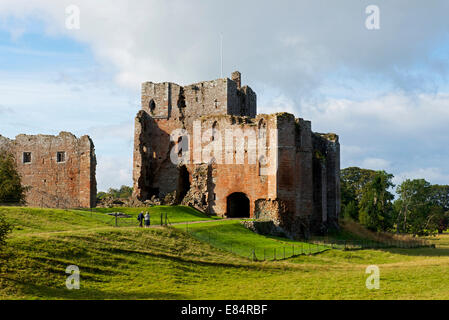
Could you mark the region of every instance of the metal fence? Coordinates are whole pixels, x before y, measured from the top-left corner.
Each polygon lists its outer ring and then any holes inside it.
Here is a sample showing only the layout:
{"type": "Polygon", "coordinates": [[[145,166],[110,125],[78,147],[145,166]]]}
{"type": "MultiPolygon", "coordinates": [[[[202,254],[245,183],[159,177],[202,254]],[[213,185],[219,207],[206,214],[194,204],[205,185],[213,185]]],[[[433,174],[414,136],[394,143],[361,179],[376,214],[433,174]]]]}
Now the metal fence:
{"type": "Polygon", "coordinates": [[[319,240],[309,240],[313,243],[317,244],[321,244],[329,247],[333,249],[348,250],[378,249],[400,248],[403,249],[426,248],[435,248],[435,245],[423,239],[404,240],[394,239],[388,239],[380,241],[370,240],[346,240],[324,239],[319,240]]]}
{"type": "MultiPolygon", "coordinates": [[[[97,221],[110,226],[121,227],[139,227],[141,223],[137,220],[137,216],[132,215],[128,215],[124,213],[120,212],[103,213],[97,212],[90,210],[90,218],[97,221]]],[[[172,224],[169,217],[168,213],[154,213],[150,215],[150,226],[159,226],[170,225],[172,224]]],[[[144,228],[144,221],[142,221],[142,225],[144,228]]]]}
{"type": "Polygon", "coordinates": [[[185,224],[182,229],[190,235],[198,240],[205,242],[216,248],[247,258],[254,261],[268,261],[281,260],[304,255],[314,255],[325,251],[331,249],[329,246],[325,246],[321,244],[309,242],[310,243],[294,243],[290,244],[286,243],[282,243],[264,246],[255,244],[253,245],[242,245],[239,241],[234,241],[222,236],[217,232],[209,230],[197,230],[190,228],[188,223],[185,224]]]}
{"type": "Polygon", "coordinates": [[[207,243],[212,246],[255,261],[267,261],[282,260],[300,256],[318,254],[332,249],[348,251],[353,250],[378,249],[391,249],[398,248],[403,249],[426,248],[435,248],[435,245],[423,239],[403,240],[392,239],[379,241],[369,240],[355,240],[320,239],[300,240],[302,243],[297,242],[291,245],[285,244],[262,246],[256,244],[252,245],[242,246],[239,242],[230,240],[211,230],[196,230],[193,228],[189,228],[189,223],[185,223],[182,229],[194,238],[207,243]]]}

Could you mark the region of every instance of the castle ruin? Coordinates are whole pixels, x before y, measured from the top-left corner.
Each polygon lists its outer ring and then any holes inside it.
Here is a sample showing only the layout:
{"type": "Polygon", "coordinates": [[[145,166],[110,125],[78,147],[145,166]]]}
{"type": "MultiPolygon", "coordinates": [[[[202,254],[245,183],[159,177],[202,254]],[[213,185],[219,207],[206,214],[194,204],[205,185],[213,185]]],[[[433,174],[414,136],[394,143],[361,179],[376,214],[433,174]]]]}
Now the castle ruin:
{"type": "Polygon", "coordinates": [[[158,83],[146,82],[142,84],[141,102],[142,106],[135,119],[134,155],[133,164],[134,196],[141,201],[173,195],[178,203],[192,206],[209,214],[225,217],[246,217],[270,220],[290,234],[297,235],[324,232],[330,228],[338,228],[338,219],[340,212],[340,150],[338,136],[334,134],[323,134],[311,132],[311,122],[287,113],[257,114],[257,100],[255,92],[249,86],[241,86],[241,74],[235,71],[231,77],[184,86],[173,83],[158,83]]]}
{"type": "Polygon", "coordinates": [[[29,188],[26,194],[26,205],[36,207],[59,208],[88,208],[95,207],[96,201],[96,159],[93,141],[86,135],[78,139],[72,133],[62,132],[57,136],[45,135],[19,135],[13,140],[0,136],[0,150],[4,150],[12,154],[15,158],[17,170],[21,177],[22,185],[29,188]]]}

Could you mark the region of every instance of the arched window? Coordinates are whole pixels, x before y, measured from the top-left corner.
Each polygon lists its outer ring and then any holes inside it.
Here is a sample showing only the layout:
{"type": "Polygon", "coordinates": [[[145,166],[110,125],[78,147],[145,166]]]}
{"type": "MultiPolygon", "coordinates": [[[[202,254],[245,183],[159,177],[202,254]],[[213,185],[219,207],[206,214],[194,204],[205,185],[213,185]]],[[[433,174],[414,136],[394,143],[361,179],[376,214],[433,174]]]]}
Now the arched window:
{"type": "Polygon", "coordinates": [[[151,113],[155,113],[154,112],[156,108],[156,105],[153,99],[151,99],[149,103],[149,109],[151,113]]]}
{"type": "Polygon", "coordinates": [[[218,133],[218,123],[216,120],[213,124],[212,129],[212,134],[211,141],[214,141],[215,140],[218,133]]]}

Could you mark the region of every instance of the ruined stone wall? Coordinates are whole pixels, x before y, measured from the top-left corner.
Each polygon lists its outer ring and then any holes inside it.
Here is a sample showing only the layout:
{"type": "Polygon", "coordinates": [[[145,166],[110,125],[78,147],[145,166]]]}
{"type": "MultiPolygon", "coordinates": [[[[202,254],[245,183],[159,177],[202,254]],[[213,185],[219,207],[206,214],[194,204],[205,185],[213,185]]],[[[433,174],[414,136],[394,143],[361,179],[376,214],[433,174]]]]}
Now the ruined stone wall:
{"type": "Polygon", "coordinates": [[[314,228],[315,232],[321,231],[322,225],[324,225],[326,229],[331,228],[338,228],[338,221],[340,213],[340,148],[337,134],[325,134],[313,133],[313,169],[314,179],[313,183],[314,197],[314,228]]]}
{"type": "Polygon", "coordinates": [[[142,84],[141,101],[142,105],[142,109],[154,118],[170,118],[184,121],[190,126],[193,120],[206,115],[218,115],[229,114],[243,116],[255,117],[257,112],[257,102],[256,95],[252,89],[247,86],[240,87],[241,78],[240,73],[236,72],[240,75],[236,78],[233,74],[234,80],[226,78],[202,82],[182,87],[176,84],[167,82],[161,83],[146,82],[142,84]]]}
{"type": "Polygon", "coordinates": [[[77,139],[72,133],[62,132],[58,136],[42,135],[18,135],[15,140],[0,139],[0,145],[14,155],[19,173],[22,180],[22,185],[30,187],[26,195],[26,202],[28,206],[63,208],[94,207],[96,200],[96,180],[95,176],[96,166],[96,160],[93,142],[87,135],[77,139]]]}
{"type": "Polygon", "coordinates": [[[193,206],[208,213],[223,216],[228,214],[228,197],[235,193],[243,193],[249,200],[250,217],[270,217],[280,227],[290,234],[307,236],[311,230],[319,232],[338,221],[340,201],[339,170],[339,145],[337,135],[313,134],[310,121],[295,118],[292,114],[282,113],[267,115],[256,115],[256,94],[248,87],[241,87],[241,74],[235,71],[230,79],[219,79],[182,87],[171,83],[156,84],[144,83],[142,89],[142,110],[137,114],[135,126],[134,169],[134,196],[143,201],[155,195],[162,199],[168,194],[177,191],[177,196],[184,204],[193,206]],[[178,141],[170,141],[170,134],[181,128],[190,139],[187,144],[189,152],[181,163],[174,163],[172,157],[178,157],[176,146],[178,141]],[[237,138],[245,138],[241,155],[236,145],[236,137],[229,143],[226,132],[235,129],[237,138]],[[254,132],[257,147],[248,145],[247,132],[254,132]],[[212,152],[222,150],[219,158],[212,152]],[[260,149],[260,141],[266,144],[260,149]]]}
{"type": "Polygon", "coordinates": [[[255,202],[259,199],[267,199],[270,195],[270,189],[274,191],[275,172],[269,172],[263,175],[260,168],[265,165],[260,163],[260,156],[264,156],[268,157],[272,156],[268,144],[266,152],[258,152],[257,147],[259,141],[259,124],[264,122],[267,126],[267,134],[270,135],[270,130],[275,124],[274,118],[266,115],[261,115],[254,119],[242,117],[231,116],[218,116],[202,117],[201,122],[202,132],[206,132],[209,129],[214,128],[216,134],[221,136],[221,139],[207,141],[209,137],[205,137],[202,149],[205,150],[208,144],[211,151],[215,149],[214,143],[221,142],[219,147],[222,151],[222,156],[220,159],[216,158],[214,153],[209,153],[215,157],[215,163],[213,167],[209,190],[211,194],[210,212],[222,216],[226,215],[227,211],[227,199],[231,194],[240,192],[245,194],[248,198],[250,203],[250,216],[254,216],[255,202]],[[231,143],[226,141],[226,130],[231,130],[236,135],[231,143]],[[237,141],[244,136],[244,144],[241,149],[237,145],[237,141]],[[250,137],[255,142],[253,146],[248,143],[250,137]]]}

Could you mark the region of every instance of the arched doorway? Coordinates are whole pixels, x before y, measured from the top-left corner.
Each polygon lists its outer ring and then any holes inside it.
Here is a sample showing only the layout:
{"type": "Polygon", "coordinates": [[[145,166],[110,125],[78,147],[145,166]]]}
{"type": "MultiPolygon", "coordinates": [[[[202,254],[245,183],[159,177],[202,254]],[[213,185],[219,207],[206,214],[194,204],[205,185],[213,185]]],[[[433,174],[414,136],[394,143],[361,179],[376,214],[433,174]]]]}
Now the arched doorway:
{"type": "Polygon", "coordinates": [[[184,165],[179,168],[178,190],[178,195],[177,193],[178,198],[178,202],[181,202],[187,194],[190,188],[190,180],[189,173],[185,165],[184,165]]]}
{"type": "Polygon", "coordinates": [[[238,192],[232,194],[227,197],[227,217],[230,218],[249,218],[250,216],[250,202],[247,196],[243,193],[238,192]]]}

